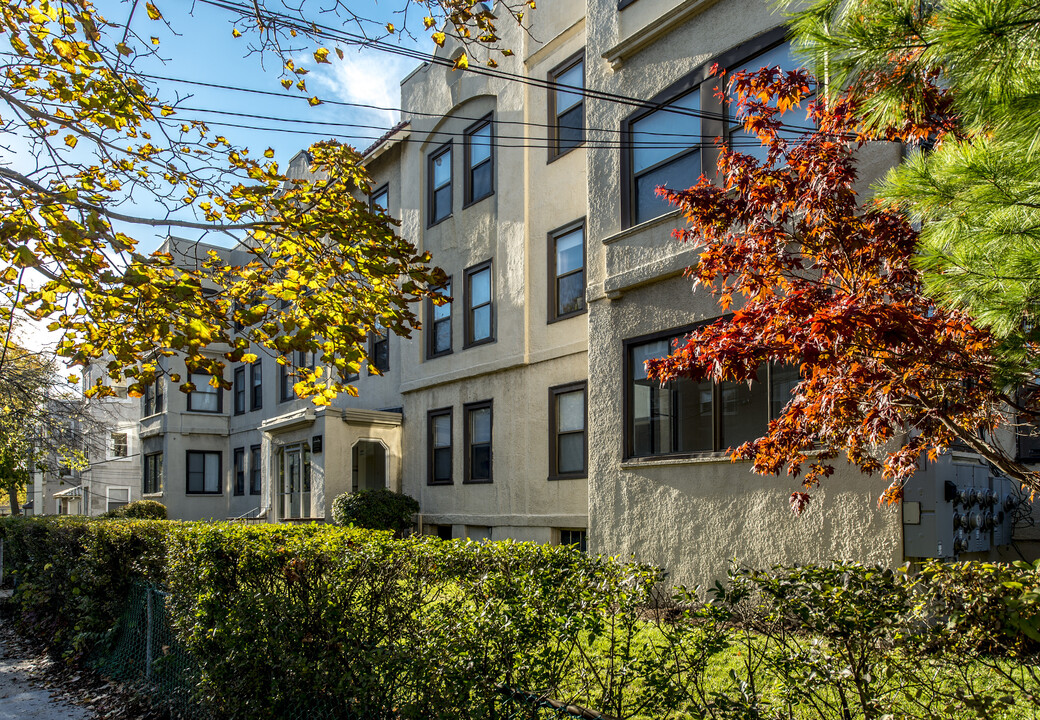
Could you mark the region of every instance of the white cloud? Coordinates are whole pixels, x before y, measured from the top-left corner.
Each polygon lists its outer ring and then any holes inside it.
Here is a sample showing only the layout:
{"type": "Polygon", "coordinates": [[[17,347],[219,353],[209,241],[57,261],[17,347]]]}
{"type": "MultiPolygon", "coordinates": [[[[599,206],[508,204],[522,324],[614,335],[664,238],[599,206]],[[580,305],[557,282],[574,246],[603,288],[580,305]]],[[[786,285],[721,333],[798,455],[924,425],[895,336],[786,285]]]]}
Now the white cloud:
{"type": "MultiPolygon", "coordinates": [[[[349,50],[341,61],[333,52],[328,56],[332,64],[314,67],[313,59],[308,65],[310,72],[308,78],[314,88],[330,91],[337,100],[354,103],[361,103],[390,108],[400,107],[400,80],[417,65],[417,61],[374,51],[353,52],[349,50]]],[[[398,111],[358,110],[365,115],[389,126],[397,122],[399,115],[398,111]]]]}

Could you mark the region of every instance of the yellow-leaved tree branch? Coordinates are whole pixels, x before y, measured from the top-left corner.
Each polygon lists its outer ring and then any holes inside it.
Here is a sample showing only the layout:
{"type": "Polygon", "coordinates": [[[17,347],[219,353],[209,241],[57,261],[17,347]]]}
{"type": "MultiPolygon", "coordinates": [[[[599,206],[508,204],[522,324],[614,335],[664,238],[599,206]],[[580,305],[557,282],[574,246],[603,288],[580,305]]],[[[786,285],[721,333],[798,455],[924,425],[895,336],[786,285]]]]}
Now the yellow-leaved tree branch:
{"type": "MultiPolygon", "coordinates": [[[[250,362],[259,354],[315,353],[317,370],[297,370],[295,392],[325,405],[340,392],[355,393],[348,380],[366,358],[368,334],[384,328],[405,337],[419,325],[415,304],[428,296],[437,300],[446,276],[397,231],[395,221],[368,206],[365,195],[371,184],[358,152],[331,140],[310,147],[311,171],[303,179],[282,173],[270,150],[257,157],[185,112],[138,68],[142,59],[157,52],[158,37],[139,37],[131,20],[142,9],[159,32],[167,26],[158,3],[130,1],[121,20],[109,21],[87,0],[7,0],[0,7],[0,153],[9,159],[0,162],[0,291],[15,309],[47,322],[63,334],[57,351],[79,366],[102,362],[111,380],[128,379],[130,394],[139,395],[163,370],[162,357],[180,353],[189,371],[208,373],[223,387],[226,363],[250,362]],[[249,250],[250,261],[234,265],[214,251],[190,267],[167,253],[142,253],[133,228],[165,227],[236,236],[249,250]],[[149,216],[130,208],[159,208],[149,216]],[[40,279],[30,287],[26,275],[40,279]]],[[[308,19],[308,13],[349,23],[361,37],[374,39],[406,31],[389,22],[376,28],[340,0],[288,6],[275,2],[206,2],[231,13],[234,37],[252,38],[247,51],[278,56],[284,85],[307,93],[305,72],[290,57],[308,44],[318,62],[327,62],[329,39],[341,37],[308,19]]],[[[467,0],[402,0],[400,13],[417,7],[435,44],[453,36],[465,46],[497,51],[496,18],[484,5],[467,0]]],[[[521,21],[527,1],[508,8],[511,21],[521,21]]],[[[170,375],[185,390],[194,389],[186,377],[170,375]]],[[[92,394],[110,393],[99,379],[92,394]]]]}

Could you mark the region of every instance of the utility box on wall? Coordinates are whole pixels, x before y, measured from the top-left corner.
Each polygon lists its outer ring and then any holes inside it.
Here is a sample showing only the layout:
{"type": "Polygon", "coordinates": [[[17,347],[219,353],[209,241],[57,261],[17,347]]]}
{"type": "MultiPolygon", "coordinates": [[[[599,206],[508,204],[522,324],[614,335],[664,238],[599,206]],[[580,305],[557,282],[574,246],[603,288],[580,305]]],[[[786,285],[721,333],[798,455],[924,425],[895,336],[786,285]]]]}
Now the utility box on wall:
{"type": "Polygon", "coordinates": [[[1013,511],[1019,502],[1012,482],[1004,477],[991,474],[989,468],[973,455],[949,451],[935,462],[921,461],[921,466],[904,488],[903,505],[904,556],[908,558],[932,558],[953,559],[962,553],[985,552],[996,546],[1010,544],[1013,511]]]}

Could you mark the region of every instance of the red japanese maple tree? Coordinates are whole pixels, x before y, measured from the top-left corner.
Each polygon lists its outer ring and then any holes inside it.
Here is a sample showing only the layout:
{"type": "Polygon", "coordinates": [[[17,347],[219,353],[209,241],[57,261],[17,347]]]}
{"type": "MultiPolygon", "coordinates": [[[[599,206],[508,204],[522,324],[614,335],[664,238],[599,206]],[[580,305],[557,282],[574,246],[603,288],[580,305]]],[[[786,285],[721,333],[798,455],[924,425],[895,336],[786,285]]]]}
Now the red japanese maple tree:
{"type": "MultiPolygon", "coordinates": [[[[669,357],[647,362],[650,377],[662,382],[681,376],[694,380],[751,381],[764,363],[797,364],[801,378],[781,416],[770,422],[765,436],[731,450],[733,460],[752,460],[755,473],[800,476],[806,491],[834,472],[834,461],[842,456],[866,473],[882,472],[891,482],[881,501],[895,502],[923,452],[933,457],[955,443],[965,444],[1004,473],[1034,490],[1040,489],[1038,474],[1021,465],[992,435],[1020,400],[995,379],[995,339],[964,315],[935,305],[922,292],[920,278],[912,263],[918,243],[916,230],[894,210],[856,195],[857,158],[876,149],[878,141],[857,130],[856,101],[848,95],[829,102],[812,100],[814,81],[805,71],[785,72],[775,68],[736,75],[731,82],[743,109],[745,128],[757,135],[769,151],[765,161],[722,148],[717,181],[702,177],[696,186],[682,192],[658,191],[681,209],[689,227],[675,231],[677,239],[701,249],[698,263],[686,271],[696,285],[715,294],[720,308],[729,313],[680,340],[669,357]],[[817,128],[795,141],[781,129],[783,112],[806,103],[817,128]]],[[[937,129],[916,125],[884,130],[885,140],[916,140],[937,129]]],[[[795,492],[790,501],[797,514],[809,501],[808,492],[795,492]]]]}

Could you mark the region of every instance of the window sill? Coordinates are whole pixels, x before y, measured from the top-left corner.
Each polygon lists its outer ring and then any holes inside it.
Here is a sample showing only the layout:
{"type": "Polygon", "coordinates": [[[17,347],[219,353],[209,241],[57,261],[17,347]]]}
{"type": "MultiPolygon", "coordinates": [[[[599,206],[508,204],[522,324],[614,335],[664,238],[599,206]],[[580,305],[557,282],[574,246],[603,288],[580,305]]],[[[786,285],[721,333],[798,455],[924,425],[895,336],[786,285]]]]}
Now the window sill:
{"type": "Polygon", "coordinates": [[[165,494],[161,491],[157,492],[147,493],[142,493],[142,499],[162,498],[165,494]]]}
{"type": "Polygon", "coordinates": [[[471,342],[464,344],[463,348],[464,350],[485,345],[491,344],[496,342],[496,337],[490,337],[492,338],[483,339],[471,342]]]}
{"type": "Polygon", "coordinates": [[[552,149],[550,149],[550,153],[547,161],[547,165],[552,163],[576,150],[585,146],[585,140],[582,140],[581,142],[559,153],[553,153],[552,149]]]}
{"type": "Polygon", "coordinates": [[[547,481],[552,482],[570,480],[588,480],[588,475],[586,471],[580,474],[574,474],[552,475],[548,476],[547,481]]]}
{"type": "Polygon", "coordinates": [[[427,229],[431,229],[441,224],[454,216],[450,214],[446,216],[427,225],[427,229]]]}
{"type": "Polygon", "coordinates": [[[579,310],[549,318],[546,324],[552,324],[576,317],[582,316],[587,314],[588,311],[587,306],[579,310]]]}
{"type": "Polygon", "coordinates": [[[190,409],[183,412],[186,414],[201,415],[210,416],[225,416],[225,412],[221,411],[195,410],[190,409]]]}
{"type": "Polygon", "coordinates": [[[222,497],[224,492],[194,492],[186,491],[186,496],[191,497],[222,497]]]}
{"type": "Polygon", "coordinates": [[[470,485],[474,485],[493,484],[493,479],[484,479],[476,480],[470,479],[463,481],[463,484],[470,485]]]}
{"type": "MultiPolygon", "coordinates": [[[[648,23],[602,54],[602,57],[608,61],[614,71],[619,70],[628,59],[679,27],[693,17],[713,6],[719,0],[684,0],[675,7],[648,23]]],[[[618,10],[622,10],[635,2],[635,0],[622,0],[618,5],[618,10]]]]}
{"type": "Polygon", "coordinates": [[[450,486],[454,485],[454,482],[450,480],[446,481],[428,481],[426,486],[450,486]]]}
{"type": "Polygon", "coordinates": [[[642,457],[623,460],[620,465],[621,469],[634,469],[650,467],[680,466],[702,464],[717,464],[721,463],[734,464],[734,462],[742,464],[750,464],[750,461],[733,461],[727,453],[706,453],[696,455],[676,456],[642,457]]]}
{"type": "Polygon", "coordinates": [[[613,244],[651,228],[678,220],[681,216],[681,211],[677,208],[657,217],[628,227],[618,232],[603,239],[601,244],[608,245],[613,244]]]}
{"type": "Polygon", "coordinates": [[[428,361],[431,360],[447,356],[452,354],[452,349],[448,349],[448,350],[435,353],[429,353],[426,358],[428,361]]]}
{"type": "Polygon", "coordinates": [[[492,197],[495,195],[494,190],[486,195],[468,201],[463,204],[463,209],[467,209],[474,206],[478,204],[484,200],[492,197]]]}

